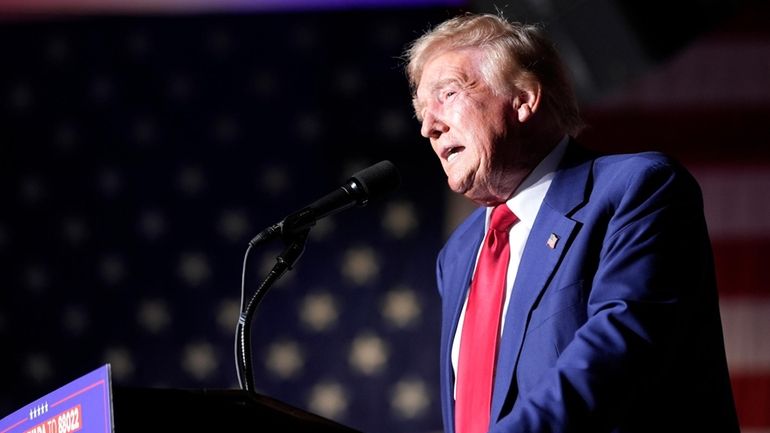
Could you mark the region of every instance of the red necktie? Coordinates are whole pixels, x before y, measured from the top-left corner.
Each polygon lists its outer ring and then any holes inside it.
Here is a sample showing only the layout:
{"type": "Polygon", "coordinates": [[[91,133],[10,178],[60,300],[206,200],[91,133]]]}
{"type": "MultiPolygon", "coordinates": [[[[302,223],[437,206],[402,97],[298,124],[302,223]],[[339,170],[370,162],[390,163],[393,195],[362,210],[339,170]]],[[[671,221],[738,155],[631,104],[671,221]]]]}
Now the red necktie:
{"type": "Polygon", "coordinates": [[[505,204],[497,206],[492,212],[488,231],[478,261],[469,294],[462,331],[456,386],[455,420],[457,433],[483,433],[488,431],[490,418],[492,390],[501,316],[510,251],[509,244],[509,230],[518,219],[505,204]]]}

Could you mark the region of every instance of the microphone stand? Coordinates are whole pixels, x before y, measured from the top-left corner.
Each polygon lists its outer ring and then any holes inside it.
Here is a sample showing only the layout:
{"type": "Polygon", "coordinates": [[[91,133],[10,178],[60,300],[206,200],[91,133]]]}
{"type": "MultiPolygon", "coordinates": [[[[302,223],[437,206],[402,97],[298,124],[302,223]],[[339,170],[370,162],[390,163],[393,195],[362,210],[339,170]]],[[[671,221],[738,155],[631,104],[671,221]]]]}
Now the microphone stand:
{"type": "MultiPolygon", "coordinates": [[[[283,239],[286,246],[281,254],[277,256],[275,265],[252,296],[248,303],[246,308],[241,311],[236,330],[236,364],[239,383],[242,390],[254,392],[254,381],[252,367],[251,326],[254,313],[268,290],[287,270],[291,269],[304,251],[309,229],[310,228],[286,234],[283,239]]],[[[249,244],[249,249],[256,243],[253,239],[249,244]]]]}

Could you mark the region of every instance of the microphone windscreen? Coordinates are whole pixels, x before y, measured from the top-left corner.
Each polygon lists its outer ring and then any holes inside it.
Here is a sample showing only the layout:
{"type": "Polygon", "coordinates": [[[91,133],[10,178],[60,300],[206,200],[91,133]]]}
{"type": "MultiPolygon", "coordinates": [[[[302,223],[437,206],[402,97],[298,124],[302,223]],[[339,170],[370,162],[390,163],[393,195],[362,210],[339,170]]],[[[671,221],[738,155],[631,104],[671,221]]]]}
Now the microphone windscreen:
{"type": "Polygon", "coordinates": [[[351,178],[356,180],[363,188],[368,198],[375,198],[392,192],[400,186],[401,178],[399,171],[389,160],[383,160],[354,174],[351,178]]]}

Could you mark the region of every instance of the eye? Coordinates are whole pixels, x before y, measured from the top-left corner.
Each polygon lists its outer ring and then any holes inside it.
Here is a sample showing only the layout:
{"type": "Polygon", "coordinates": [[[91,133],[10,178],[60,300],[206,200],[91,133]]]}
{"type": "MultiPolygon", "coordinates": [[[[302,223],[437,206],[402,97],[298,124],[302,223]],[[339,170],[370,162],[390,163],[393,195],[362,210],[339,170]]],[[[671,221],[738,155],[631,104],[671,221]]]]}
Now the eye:
{"type": "Polygon", "coordinates": [[[444,92],[443,99],[446,100],[453,96],[458,92],[454,90],[448,90],[444,92]]]}

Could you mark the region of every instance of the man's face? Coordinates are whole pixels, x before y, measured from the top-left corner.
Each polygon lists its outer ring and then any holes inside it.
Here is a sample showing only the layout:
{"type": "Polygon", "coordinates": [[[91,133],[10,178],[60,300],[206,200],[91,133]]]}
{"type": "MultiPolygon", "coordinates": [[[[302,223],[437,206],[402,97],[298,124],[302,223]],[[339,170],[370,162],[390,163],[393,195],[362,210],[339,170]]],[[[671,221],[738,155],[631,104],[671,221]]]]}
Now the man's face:
{"type": "Polygon", "coordinates": [[[481,204],[489,205],[506,201],[526,173],[516,166],[521,159],[521,140],[516,139],[519,126],[512,96],[495,94],[482,76],[481,70],[484,60],[482,50],[469,48],[440,52],[426,62],[418,85],[414,102],[417,117],[422,123],[421,134],[429,140],[444,169],[451,189],[481,204]]]}

